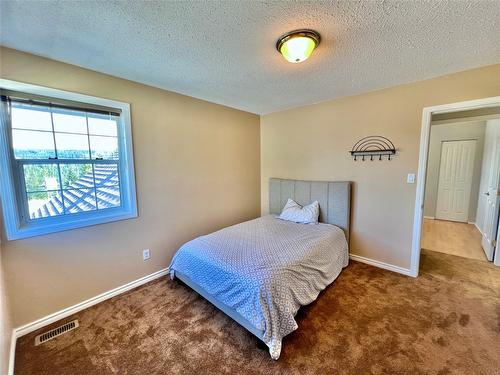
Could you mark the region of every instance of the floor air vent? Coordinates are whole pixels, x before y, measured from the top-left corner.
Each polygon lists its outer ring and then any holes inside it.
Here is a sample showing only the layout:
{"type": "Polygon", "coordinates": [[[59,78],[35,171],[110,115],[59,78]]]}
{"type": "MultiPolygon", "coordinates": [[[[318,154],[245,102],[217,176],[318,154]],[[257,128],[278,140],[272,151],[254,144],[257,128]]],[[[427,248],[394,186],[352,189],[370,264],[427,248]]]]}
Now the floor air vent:
{"type": "Polygon", "coordinates": [[[35,346],[39,345],[54,338],[70,331],[78,327],[79,325],[78,320],[73,320],[63,325],[51,330],[36,336],[35,341],[35,346]]]}

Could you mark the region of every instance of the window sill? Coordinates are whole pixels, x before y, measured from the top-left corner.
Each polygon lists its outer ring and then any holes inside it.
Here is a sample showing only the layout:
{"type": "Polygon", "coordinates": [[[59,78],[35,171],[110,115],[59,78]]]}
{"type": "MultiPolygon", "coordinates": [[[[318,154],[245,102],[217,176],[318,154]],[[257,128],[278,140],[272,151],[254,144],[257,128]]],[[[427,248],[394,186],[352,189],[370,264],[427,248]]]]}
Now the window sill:
{"type": "Polygon", "coordinates": [[[54,233],[96,225],[135,218],[138,217],[137,210],[110,209],[111,212],[101,213],[99,216],[92,212],[91,215],[85,214],[77,214],[69,220],[67,216],[61,217],[59,221],[58,218],[50,218],[50,221],[44,222],[42,218],[37,222],[32,222],[23,224],[18,228],[6,228],[8,241],[17,240],[54,233]]]}

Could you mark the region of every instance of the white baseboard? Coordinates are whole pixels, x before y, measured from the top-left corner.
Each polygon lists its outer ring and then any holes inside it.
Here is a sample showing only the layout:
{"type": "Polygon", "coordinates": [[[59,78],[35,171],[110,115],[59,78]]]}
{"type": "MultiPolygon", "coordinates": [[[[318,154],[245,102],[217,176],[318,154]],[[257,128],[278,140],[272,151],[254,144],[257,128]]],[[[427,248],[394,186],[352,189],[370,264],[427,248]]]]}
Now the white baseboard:
{"type": "Polygon", "coordinates": [[[424,219],[434,220],[436,218],[433,216],[424,216],[424,219]]]}
{"type": "Polygon", "coordinates": [[[482,235],[484,235],[483,231],[481,230],[477,224],[478,223],[473,223],[477,229],[481,234],[482,235]]]}
{"type": "Polygon", "coordinates": [[[92,306],[151,281],[168,274],[168,272],[166,268],[153,273],[103,293],[74,305],[44,317],[35,321],[14,329],[12,333],[9,364],[9,375],[13,375],[15,356],[15,345],[17,338],[21,337],[38,329],[48,325],[78,312],[92,306]]]}
{"type": "Polygon", "coordinates": [[[350,259],[374,266],[380,268],[384,269],[405,275],[414,277],[417,276],[413,274],[410,269],[397,266],[386,263],[354,254],[350,254],[350,259]]]}

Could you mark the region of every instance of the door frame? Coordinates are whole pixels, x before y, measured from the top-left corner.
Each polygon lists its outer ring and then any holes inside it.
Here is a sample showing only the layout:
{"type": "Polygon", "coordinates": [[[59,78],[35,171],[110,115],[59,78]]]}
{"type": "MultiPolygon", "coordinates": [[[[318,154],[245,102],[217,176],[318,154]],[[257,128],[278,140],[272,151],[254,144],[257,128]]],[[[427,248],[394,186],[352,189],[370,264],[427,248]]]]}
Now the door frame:
{"type": "Polygon", "coordinates": [[[500,242],[500,222],[497,229],[497,234],[496,238],[497,242],[497,248],[496,248],[493,261],[494,265],[499,266],[500,268],[500,254],[499,247],[498,243],[500,242]]]}
{"type": "Polygon", "coordinates": [[[417,174],[413,229],[410,270],[410,275],[414,277],[418,277],[421,249],[421,241],[423,218],[423,208],[427,166],[429,147],[431,124],[431,118],[433,114],[440,114],[489,107],[500,106],[500,96],[486,98],[427,107],[423,107],[419,154],[419,158],[417,174]]]}

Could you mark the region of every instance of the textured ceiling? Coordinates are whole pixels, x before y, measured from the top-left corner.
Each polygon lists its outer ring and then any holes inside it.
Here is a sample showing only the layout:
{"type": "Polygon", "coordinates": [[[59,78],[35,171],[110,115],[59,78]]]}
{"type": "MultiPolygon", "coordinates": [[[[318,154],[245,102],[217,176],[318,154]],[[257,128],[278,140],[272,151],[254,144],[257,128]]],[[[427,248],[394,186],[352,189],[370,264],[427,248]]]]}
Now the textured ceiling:
{"type": "Polygon", "coordinates": [[[47,1],[1,1],[1,44],[13,48],[255,113],[262,114],[390,86],[500,62],[500,1],[344,1],[340,2],[220,1],[205,2],[197,1],[170,2],[164,1],[83,1],[47,1]],[[289,64],[275,51],[275,42],[280,35],[295,28],[313,28],[322,35],[322,43],[309,60],[300,64],[289,64]]]}

